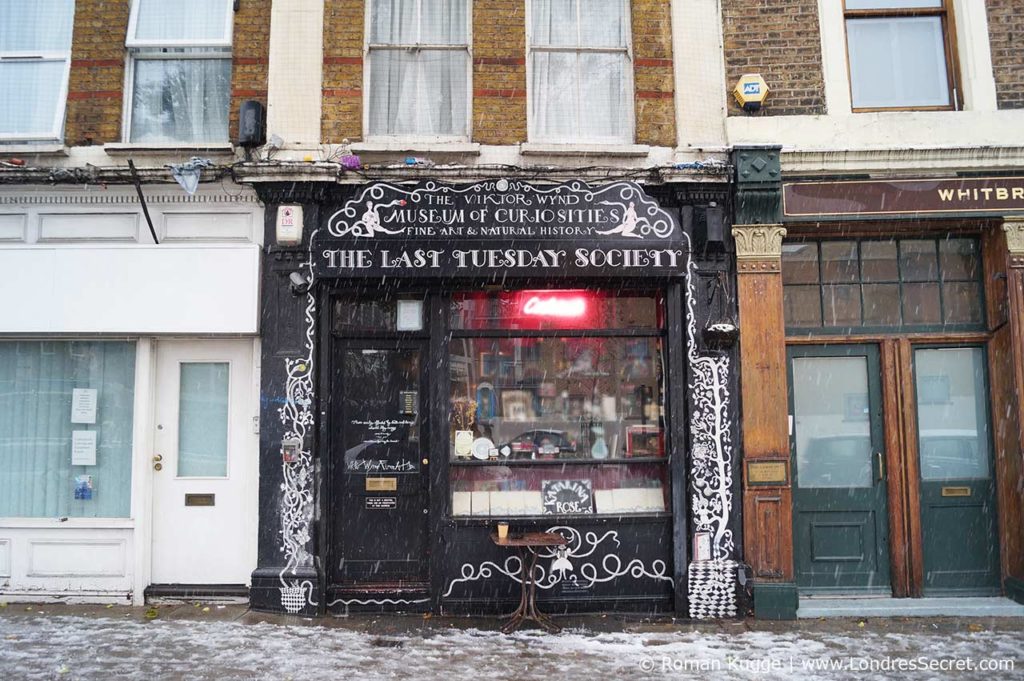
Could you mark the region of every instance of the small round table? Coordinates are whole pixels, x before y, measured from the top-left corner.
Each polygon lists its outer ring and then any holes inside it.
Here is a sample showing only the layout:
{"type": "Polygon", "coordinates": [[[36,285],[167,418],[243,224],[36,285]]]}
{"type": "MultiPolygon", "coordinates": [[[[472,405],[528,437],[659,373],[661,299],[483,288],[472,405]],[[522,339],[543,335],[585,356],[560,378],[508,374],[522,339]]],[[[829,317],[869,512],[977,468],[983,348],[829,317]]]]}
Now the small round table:
{"type": "Polygon", "coordinates": [[[567,545],[567,540],[560,534],[553,532],[540,532],[510,533],[504,538],[499,538],[497,532],[492,532],[490,536],[495,545],[508,548],[515,548],[519,551],[521,595],[518,607],[508,616],[509,620],[502,628],[502,632],[507,634],[517,630],[524,621],[531,620],[535,622],[548,632],[556,634],[561,629],[538,610],[536,603],[536,585],[533,578],[538,556],[537,549],[548,547],[559,547],[567,545]]]}

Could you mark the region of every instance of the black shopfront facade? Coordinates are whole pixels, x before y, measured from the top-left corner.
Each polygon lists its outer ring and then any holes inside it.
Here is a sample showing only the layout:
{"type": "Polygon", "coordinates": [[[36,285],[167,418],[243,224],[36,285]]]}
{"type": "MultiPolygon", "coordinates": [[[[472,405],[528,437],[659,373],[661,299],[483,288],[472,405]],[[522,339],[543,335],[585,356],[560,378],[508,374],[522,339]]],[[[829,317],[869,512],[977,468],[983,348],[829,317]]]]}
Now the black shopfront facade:
{"type": "Polygon", "coordinates": [[[371,611],[499,614],[519,601],[519,558],[489,540],[498,521],[510,522],[511,532],[550,529],[566,537],[566,549],[541,550],[535,574],[541,607],[549,612],[674,612],[699,617],[735,615],[738,524],[735,499],[736,381],[733,358],[736,331],[730,262],[723,239],[727,184],[679,183],[644,187],[631,182],[547,184],[501,178],[472,183],[256,184],[268,209],[262,303],[260,549],[250,597],[253,608],[307,615],[371,611]],[[288,247],[277,241],[281,210],[302,220],[301,240],[288,247]]]}

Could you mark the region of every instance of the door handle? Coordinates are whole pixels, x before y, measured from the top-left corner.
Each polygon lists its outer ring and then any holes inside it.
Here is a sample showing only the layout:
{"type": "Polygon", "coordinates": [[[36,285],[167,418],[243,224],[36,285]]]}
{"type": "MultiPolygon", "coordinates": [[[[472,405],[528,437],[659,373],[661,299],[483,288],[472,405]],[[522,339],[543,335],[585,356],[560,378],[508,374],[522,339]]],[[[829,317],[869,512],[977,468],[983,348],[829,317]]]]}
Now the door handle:
{"type": "Polygon", "coordinates": [[[885,463],[883,454],[881,451],[877,451],[875,454],[877,458],[878,469],[878,473],[877,482],[882,482],[885,478],[885,463]]]}
{"type": "Polygon", "coordinates": [[[158,454],[153,457],[153,466],[154,470],[158,471],[162,470],[162,455],[158,454]]]}

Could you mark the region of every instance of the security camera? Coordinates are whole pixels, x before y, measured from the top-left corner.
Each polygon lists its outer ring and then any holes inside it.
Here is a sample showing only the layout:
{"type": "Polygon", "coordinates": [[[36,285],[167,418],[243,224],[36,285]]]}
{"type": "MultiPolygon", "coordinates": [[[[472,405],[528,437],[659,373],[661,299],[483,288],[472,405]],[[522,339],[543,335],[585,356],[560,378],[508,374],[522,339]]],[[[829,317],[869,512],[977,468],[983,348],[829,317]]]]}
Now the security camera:
{"type": "Polygon", "coordinates": [[[292,294],[297,296],[306,294],[308,291],[311,283],[309,278],[304,274],[296,270],[289,275],[290,287],[292,294]]]}

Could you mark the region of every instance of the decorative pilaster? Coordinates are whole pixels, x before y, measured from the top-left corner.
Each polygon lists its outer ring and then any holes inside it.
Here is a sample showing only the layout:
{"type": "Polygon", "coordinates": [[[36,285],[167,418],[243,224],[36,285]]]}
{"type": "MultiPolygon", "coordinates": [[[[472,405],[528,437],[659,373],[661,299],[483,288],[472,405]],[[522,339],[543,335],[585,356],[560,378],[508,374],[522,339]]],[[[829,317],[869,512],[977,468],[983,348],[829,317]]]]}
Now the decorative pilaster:
{"type": "Polygon", "coordinates": [[[1024,525],[1024,498],[1021,494],[1021,482],[1024,478],[1024,402],[1024,216],[1004,217],[1002,228],[1005,237],[1006,257],[1005,301],[1009,325],[1008,338],[1005,327],[996,331],[989,345],[990,363],[1001,368],[992,371],[994,414],[1005,414],[1003,422],[1014,435],[1003,440],[1002,451],[996,462],[997,491],[1001,524],[1000,550],[1003,567],[1005,592],[1016,601],[1024,603],[1024,543],[1020,542],[1021,529],[1024,525]]]}
{"type": "Polygon", "coordinates": [[[1006,241],[1009,258],[1009,266],[1012,268],[1024,268],[1024,216],[1018,217],[1008,217],[1004,219],[1002,228],[1005,234],[1006,241]]]}
{"type": "Polygon", "coordinates": [[[781,253],[782,241],[787,231],[781,224],[754,225],[735,225],[732,229],[732,234],[735,242],[737,262],[737,270],[740,274],[757,272],[770,273],[776,273],[781,272],[781,253]]]}
{"type": "Polygon", "coordinates": [[[755,613],[758,618],[795,619],[796,599],[793,566],[792,497],[790,468],[785,331],[781,269],[782,243],[786,230],[781,223],[781,172],[779,147],[749,147],[737,149],[732,156],[736,172],[735,218],[732,233],[736,252],[741,374],[744,559],[753,570],[755,613]]]}

